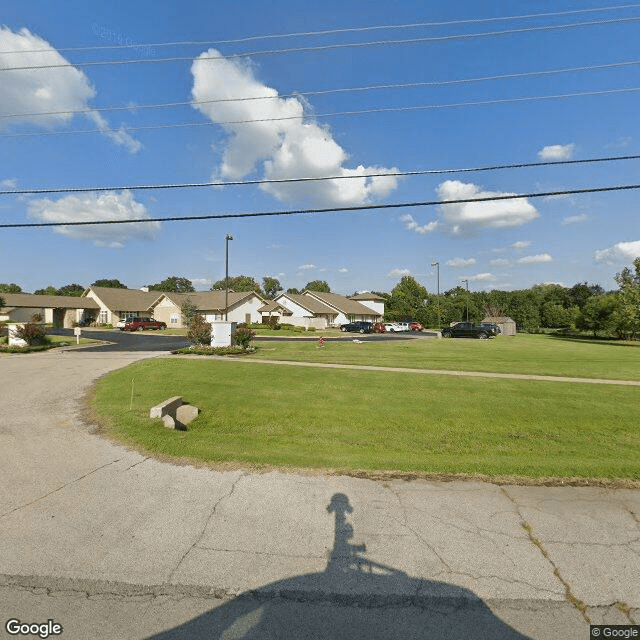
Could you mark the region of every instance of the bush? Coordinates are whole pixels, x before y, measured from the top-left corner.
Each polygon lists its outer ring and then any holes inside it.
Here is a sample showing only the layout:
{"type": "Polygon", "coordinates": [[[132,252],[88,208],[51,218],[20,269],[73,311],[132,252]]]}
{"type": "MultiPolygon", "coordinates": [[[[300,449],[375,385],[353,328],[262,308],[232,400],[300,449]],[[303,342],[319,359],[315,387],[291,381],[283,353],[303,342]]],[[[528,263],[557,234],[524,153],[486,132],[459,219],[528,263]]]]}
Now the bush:
{"type": "Polygon", "coordinates": [[[294,326],[293,329],[294,332],[298,333],[302,333],[306,331],[304,327],[300,326],[294,326]]]}
{"type": "Polygon", "coordinates": [[[308,327],[307,330],[309,332],[314,332],[316,331],[316,327],[308,327]]]}
{"type": "Polygon", "coordinates": [[[255,352],[254,348],[245,349],[240,346],[216,347],[195,346],[189,348],[172,351],[173,354],[217,355],[221,356],[226,355],[244,355],[255,352]]]}
{"type": "Polygon", "coordinates": [[[282,326],[279,324],[275,324],[272,326],[272,330],[276,331],[277,330],[281,330],[282,326]]]}
{"type": "Polygon", "coordinates": [[[187,332],[187,338],[193,343],[197,345],[210,345],[211,341],[211,325],[207,323],[202,315],[198,314],[192,317],[189,328],[187,332]]]}
{"type": "Polygon", "coordinates": [[[49,341],[46,335],[46,329],[41,325],[29,322],[21,326],[19,324],[15,330],[15,336],[23,340],[30,346],[44,345],[48,343],[49,341]]]}
{"type": "Polygon", "coordinates": [[[233,332],[231,336],[234,342],[245,350],[249,347],[250,343],[256,336],[255,332],[248,328],[244,327],[240,327],[233,332]]]}

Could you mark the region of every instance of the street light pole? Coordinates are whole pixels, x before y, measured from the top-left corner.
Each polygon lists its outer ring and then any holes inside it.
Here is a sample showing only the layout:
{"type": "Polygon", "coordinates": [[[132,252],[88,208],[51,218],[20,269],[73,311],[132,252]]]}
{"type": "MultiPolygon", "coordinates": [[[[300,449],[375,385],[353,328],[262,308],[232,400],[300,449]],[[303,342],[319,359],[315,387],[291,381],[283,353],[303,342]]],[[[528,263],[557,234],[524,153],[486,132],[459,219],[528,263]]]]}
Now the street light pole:
{"type": "Polygon", "coordinates": [[[438,330],[440,330],[441,320],[440,316],[439,301],[440,290],[439,287],[439,271],[440,263],[437,261],[430,264],[433,266],[437,267],[437,304],[438,326],[438,330]]]}
{"type": "Polygon", "coordinates": [[[230,234],[226,234],[225,239],[225,321],[228,321],[228,281],[229,277],[228,272],[228,244],[230,240],[233,240],[233,236],[230,234]]]}
{"type": "Polygon", "coordinates": [[[469,283],[468,279],[464,279],[460,281],[466,283],[466,289],[467,293],[466,298],[466,322],[469,322],[469,283]]]}

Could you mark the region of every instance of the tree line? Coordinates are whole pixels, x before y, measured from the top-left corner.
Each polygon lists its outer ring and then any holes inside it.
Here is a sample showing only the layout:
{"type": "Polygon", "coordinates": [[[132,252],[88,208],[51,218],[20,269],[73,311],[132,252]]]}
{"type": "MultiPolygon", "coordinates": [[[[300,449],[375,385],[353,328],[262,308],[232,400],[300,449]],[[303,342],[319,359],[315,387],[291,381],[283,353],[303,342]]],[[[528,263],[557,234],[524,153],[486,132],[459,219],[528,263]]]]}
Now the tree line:
{"type": "MultiPolygon", "coordinates": [[[[556,284],[537,284],[528,289],[509,291],[470,292],[460,285],[439,295],[431,293],[411,276],[404,276],[390,292],[374,292],[385,299],[385,319],[391,321],[417,321],[428,327],[440,327],[468,319],[473,322],[480,322],[487,316],[507,316],[512,318],[521,330],[534,331],[540,328],[574,328],[598,334],[634,338],[640,334],[640,258],[636,258],[632,267],[626,267],[614,277],[619,289],[606,292],[600,285],[583,282],[567,287],[556,284]]],[[[241,275],[219,280],[211,285],[211,290],[223,290],[227,287],[235,292],[254,291],[266,298],[273,299],[284,290],[277,278],[265,276],[260,284],[252,276],[241,275]]],[[[160,282],[148,286],[149,290],[184,293],[195,292],[194,284],[185,277],[171,276],[160,282]]],[[[86,287],[78,284],[70,284],[59,288],[50,286],[33,293],[49,295],[82,295],[86,287]]],[[[303,289],[330,293],[327,281],[315,280],[307,283],[303,289]]],[[[90,286],[128,288],[117,279],[98,279],[90,286]]],[[[16,284],[0,283],[0,293],[19,293],[23,290],[16,284]]],[[[292,294],[302,293],[299,289],[291,288],[286,291],[292,294]]]]}

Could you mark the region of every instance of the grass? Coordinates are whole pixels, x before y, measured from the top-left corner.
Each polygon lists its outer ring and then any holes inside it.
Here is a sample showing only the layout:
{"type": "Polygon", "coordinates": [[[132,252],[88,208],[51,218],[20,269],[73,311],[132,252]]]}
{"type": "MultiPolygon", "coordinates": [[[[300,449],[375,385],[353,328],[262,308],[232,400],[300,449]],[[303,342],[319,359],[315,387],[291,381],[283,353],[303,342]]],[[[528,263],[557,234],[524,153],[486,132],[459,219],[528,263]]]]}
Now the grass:
{"type": "MultiPolygon", "coordinates": [[[[143,362],[109,374],[99,381],[92,394],[92,406],[110,435],[142,450],[176,459],[187,459],[211,464],[235,462],[244,465],[272,465],[290,468],[412,472],[442,474],[483,474],[489,476],[640,479],[639,389],[632,387],[535,381],[462,378],[433,375],[289,367],[247,363],[170,358],[143,362]],[[150,407],[176,394],[203,410],[186,432],[170,431],[147,417],[150,407]],[[133,407],[130,411],[132,378],[134,382],[133,407]]],[[[447,342],[454,355],[459,347],[447,342]]]]}
{"type": "Polygon", "coordinates": [[[640,380],[640,342],[579,340],[540,335],[519,334],[515,336],[501,336],[485,341],[466,339],[441,340],[425,339],[395,341],[349,342],[326,342],[324,349],[317,348],[317,342],[254,342],[258,349],[253,358],[396,367],[510,373],[629,380],[640,380]]]}

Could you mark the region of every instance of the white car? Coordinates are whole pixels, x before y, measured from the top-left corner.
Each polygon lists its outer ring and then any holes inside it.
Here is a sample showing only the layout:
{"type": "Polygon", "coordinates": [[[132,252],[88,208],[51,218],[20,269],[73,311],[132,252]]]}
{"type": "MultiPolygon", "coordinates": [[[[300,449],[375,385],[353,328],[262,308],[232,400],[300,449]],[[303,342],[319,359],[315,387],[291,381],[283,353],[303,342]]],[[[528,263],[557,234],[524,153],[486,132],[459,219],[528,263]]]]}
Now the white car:
{"type": "Polygon", "coordinates": [[[408,323],[392,322],[394,323],[384,323],[385,331],[392,332],[398,332],[409,331],[410,327],[408,323]]]}

